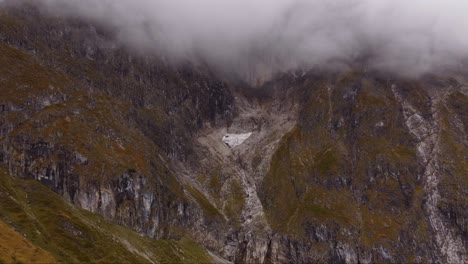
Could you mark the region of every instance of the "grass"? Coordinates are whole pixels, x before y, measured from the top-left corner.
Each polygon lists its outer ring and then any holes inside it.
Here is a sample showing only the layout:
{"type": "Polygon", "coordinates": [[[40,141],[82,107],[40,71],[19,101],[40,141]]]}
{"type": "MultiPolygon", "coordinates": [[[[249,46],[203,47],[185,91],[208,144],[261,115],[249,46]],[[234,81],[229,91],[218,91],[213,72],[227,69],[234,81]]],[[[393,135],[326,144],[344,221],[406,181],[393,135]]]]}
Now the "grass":
{"type": "Polygon", "coordinates": [[[2,98],[0,98],[0,103],[8,102],[16,104],[20,104],[31,96],[33,92],[37,97],[48,92],[50,87],[62,87],[70,84],[70,79],[64,75],[53,71],[42,66],[29,54],[0,42],[0,54],[3,54],[0,58],[0,65],[5,65],[0,68],[0,92],[2,94],[2,98]]]}
{"type": "Polygon", "coordinates": [[[180,241],[176,242],[170,241],[157,241],[154,246],[156,254],[161,257],[157,259],[159,263],[165,263],[169,264],[176,263],[212,263],[212,259],[204,249],[199,245],[194,242],[190,239],[184,236],[180,241]]]}
{"type": "Polygon", "coordinates": [[[0,263],[58,263],[55,259],[51,254],[36,246],[11,227],[4,222],[0,220],[0,263]]]}
{"type": "MultiPolygon", "coordinates": [[[[0,214],[2,218],[0,226],[4,235],[6,231],[12,234],[11,243],[1,242],[4,236],[0,236],[0,249],[11,253],[12,247],[16,249],[16,259],[29,263],[35,260],[42,263],[54,260],[67,263],[75,262],[118,263],[146,263],[151,260],[163,263],[169,263],[171,259],[181,263],[208,263],[210,259],[205,250],[187,237],[179,241],[158,241],[147,238],[131,230],[108,221],[100,216],[74,207],[66,202],[59,196],[37,182],[32,180],[23,180],[10,177],[5,170],[0,169],[0,214]],[[24,238],[17,233],[25,234],[24,238]],[[17,232],[12,231],[12,226],[17,232]],[[3,224],[8,222],[10,226],[3,224]]],[[[9,259],[3,260],[8,263],[9,259]]]]}
{"type": "Polygon", "coordinates": [[[222,215],[219,211],[206,197],[202,192],[195,187],[186,184],[186,188],[190,194],[195,200],[202,209],[205,214],[205,216],[211,219],[223,219],[222,215]]]}
{"type": "Polygon", "coordinates": [[[230,219],[238,226],[240,225],[240,217],[244,207],[245,201],[244,192],[243,188],[239,182],[235,180],[233,180],[230,186],[230,192],[228,193],[225,210],[226,214],[226,216],[230,219]]]}

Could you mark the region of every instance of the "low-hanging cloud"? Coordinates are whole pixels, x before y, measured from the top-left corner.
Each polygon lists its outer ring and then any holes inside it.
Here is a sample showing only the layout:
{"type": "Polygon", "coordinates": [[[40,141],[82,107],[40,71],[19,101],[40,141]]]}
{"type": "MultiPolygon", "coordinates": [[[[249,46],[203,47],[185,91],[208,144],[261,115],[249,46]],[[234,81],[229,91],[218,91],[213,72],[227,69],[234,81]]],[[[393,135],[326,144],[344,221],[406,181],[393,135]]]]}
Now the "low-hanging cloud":
{"type": "Polygon", "coordinates": [[[351,63],[362,59],[371,68],[395,71],[401,74],[416,75],[447,66],[455,66],[461,58],[468,57],[468,1],[462,0],[36,0],[45,9],[67,15],[75,15],[102,23],[114,29],[119,40],[140,50],[159,53],[175,61],[186,60],[202,60],[225,72],[235,73],[250,79],[280,71],[318,66],[327,68],[351,63]]]}

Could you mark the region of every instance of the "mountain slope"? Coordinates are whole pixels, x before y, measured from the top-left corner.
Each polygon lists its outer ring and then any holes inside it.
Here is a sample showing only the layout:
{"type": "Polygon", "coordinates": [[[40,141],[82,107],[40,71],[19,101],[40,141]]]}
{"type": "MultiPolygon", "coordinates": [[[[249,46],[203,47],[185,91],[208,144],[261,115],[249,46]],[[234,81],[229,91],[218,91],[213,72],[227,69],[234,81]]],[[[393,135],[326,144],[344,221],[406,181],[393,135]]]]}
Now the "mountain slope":
{"type": "MultiPolygon", "coordinates": [[[[466,237],[463,233],[463,226],[452,219],[464,218],[462,213],[454,217],[446,217],[439,209],[441,196],[439,182],[458,182],[457,186],[451,185],[450,189],[452,201],[445,205],[452,211],[462,212],[465,205],[463,201],[466,184],[466,161],[461,153],[467,153],[466,134],[440,124],[439,112],[452,103],[439,98],[452,98],[453,88],[448,80],[439,79],[439,84],[433,88],[427,80],[390,82],[357,72],[338,77],[337,81],[317,80],[310,88],[310,96],[300,116],[298,124],[294,130],[283,138],[282,143],[273,158],[272,165],[262,182],[261,197],[272,227],[281,234],[288,234],[302,249],[293,257],[298,261],[316,261],[320,258],[351,262],[387,262],[431,262],[435,260],[457,264],[466,260],[466,237]],[[459,170],[459,174],[446,172],[447,166],[439,163],[439,148],[448,144],[440,142],[442,136],[440,130],[451,131],[452,135],[460,140],[456,145],[463,150],[457,154],[444,154],[463,169],[459,170]],[[438,237],[445,237],[443,243],[438,237]]],[[[466,98],[465,94],[457,92],[457,99],[466,98]]],[[[461,117],[454,114],[448,119],[455,120],[461,117]]]]}
{"type": "Polygon", "coordinates": [[[22,263],[56,263],[56,261],[49,253],[44,251],[43,249],[39,248],[34,245],[15,230],[6,224],[2,221],[0,221],[0,262],[5,263],[21,262],[22,263]]]}
{"type": "Polygon", "coordinates": [[[257,88],[239,82],[225,82],[211,72],[209,65],[195,65],[189,62],[173,65],[156,55],[142,55],[119,45],[110,29],[75,19],[45,16],[32,5],[0,8],[0,162],[5,166],[1,214],[3,221],[58,261],[197,262],[211,261],[203,247],[227,260],[238,263],[283,263],[464,262],[467,257],[467,140],[468,106],[465,74],[454,71],[410,80],[386,73],[368,71],[358,65],[340,73],[323,72],[318,70],[292,72],[279,75],[257,88]],[[251,135],[238,146],[231,148],[221,140],[227,135],[251,135]]]}
{"type": "Polygon", "coordinates": [[[83,262],[120,263],[149,263],[153,262],[162,263],[187,262],[206,263],[211,262],[211,258],[205,250],[187,238],[175,241],[152,240],[130,230],[110,222],[99,216],[84,210],[76,208],[66,202],[59,196],[41,184],[33,180],[23,180],[11,177],[2,167],[0,174],[0,209],[2,234],[1,239],[2,260],[6,263],[17,261],[27,263],[35,263],[70,262],[79,263],[83,262]]]}

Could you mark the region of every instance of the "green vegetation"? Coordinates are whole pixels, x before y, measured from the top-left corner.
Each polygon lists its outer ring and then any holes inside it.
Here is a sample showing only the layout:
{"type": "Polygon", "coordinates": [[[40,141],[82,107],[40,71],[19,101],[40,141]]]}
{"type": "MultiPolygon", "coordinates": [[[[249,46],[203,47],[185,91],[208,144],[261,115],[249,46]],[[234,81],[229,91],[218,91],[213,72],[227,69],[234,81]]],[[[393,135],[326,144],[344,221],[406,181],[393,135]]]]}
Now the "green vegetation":
{"type": "Polygon", "coordinates": [[[0,219],[0,263],[56,263],[56,261],[49,253],[38,247],[34,245],[24,237],[2,221],[0,219]]]}
{"type": "MultiPolygon", "coordinates": [[[[1,217],[0,228],[6,232],[14,232],[2,222],[10,224],[18,233],[24,234],[24,239],[19,235],[13,234],[11,243],[3,243],[0,236],[0,250],[11,252],[11,247],[15,247],[17,260],[29,263],[34,261],[43,263],[55,259],[59,262],[70,263],[79,262],[118,263],[146,263],[152,261],[163,263],[175,262],[180,263],[207,263],[211,261],[205,250],[194,242],[187,238],[177,241],[158,241],[147,238],[133,231],[110,222],[95,214],[74,207],[66,202],[58,195],[34,180],[23,180],[10,177],[4,169],[0,169],[0,213],[1,217]]],[[[7,262],[15,255],[1,255],[8,259],[1,259],[7,262]]]]}
{"type": "Polygon", "coordinates": [[[243,188],[239,182],[234,180],[230,185],[230,191],[227,197],[226,206],[225,208],[226,216],[233,221],[234,221],[235,224],[239,225],[240,223],[240,216],[243,210],[245,202],[244,193],[244,192],[243,188]]]}
{"type": "Polygon", "coordinates": [[[214,219],[222,219],[222,216],[218,209],[211,203],[201,191],[196,188],[189,185],[186,185],[186,189],[188,190],[190,194],[195,200],[203,210],[205,214],[205,216],[214,219]]]}
{"type": "Polygon", "coordinates": [[[29,98],[33,94],[36,96],[46,95],[51,87],[62,87],[70,84],[70,80],[65,75],[55,72],[40,65],[30,54],[0,42],[0,65],[1,65],[0,70],[0,94],[2,94],[2,98],[0,98],[1,102],[8,102],[17,104],[21,104],[29,98]]]}
{"type": "Polygon", "coordinates": [[[211,263],[213,262],[211,258],[206,251],[199,245],[194,242],[190,239],[183,237],[180,241],[176,242],[172,241],[157,241],[154,248],[156,255],[158,255],[157,261],[160,263],[165,263],[169,264],[178,263],[211,263]]]}
{"type": "Polygon", "coordinates": [[[438,187],[441,194],[441,198],[438,205],[439,209],[446,215],[450,214],[458,216],[455,218],[451,217],[454,224],[464,232],[468,232],[468,225],[465,223],[468,218],[468,176],[468,146],[466,136],[466,131],[468,131],[468,96],[458,92],[453,94],[448,98],[446,106],[442,106],[439,114],[442,120],[440,141],[441,151],[439,158],[439,163],[442,173],[438,187]]]}

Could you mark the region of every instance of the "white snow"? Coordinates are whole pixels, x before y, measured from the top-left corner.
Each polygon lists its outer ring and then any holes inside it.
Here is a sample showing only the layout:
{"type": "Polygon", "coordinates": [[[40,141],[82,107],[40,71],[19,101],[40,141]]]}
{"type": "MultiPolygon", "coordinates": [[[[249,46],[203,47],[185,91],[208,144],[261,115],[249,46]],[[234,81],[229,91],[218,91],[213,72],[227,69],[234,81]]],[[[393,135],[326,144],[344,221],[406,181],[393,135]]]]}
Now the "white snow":
{"type": "Polygon", "coordinates": [[[250,131],[249,133],[239,134],[226,134],[222,139],[225,144],[231,148],[233,148],[240,145],[251,136],[252,133],[250,131]]]}

